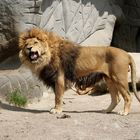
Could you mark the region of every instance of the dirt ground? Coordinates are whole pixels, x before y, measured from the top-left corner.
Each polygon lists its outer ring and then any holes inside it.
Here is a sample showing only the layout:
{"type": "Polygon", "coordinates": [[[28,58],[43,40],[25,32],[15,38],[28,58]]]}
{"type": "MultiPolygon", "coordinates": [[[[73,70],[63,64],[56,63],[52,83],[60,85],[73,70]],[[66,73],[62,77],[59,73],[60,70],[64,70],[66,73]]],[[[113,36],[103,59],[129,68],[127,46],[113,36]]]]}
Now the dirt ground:
{"type": "Polygon", "coordinates": [[[110,103],[110,96],[109,94],[98,96],[93,96],[85,95],[81,96],[76,94],[72,91],[68,91],[64,97],[64,112],[60,115],[53,115],[48,112],[54,105],[54,95],[50,93],[48,97],[42,98],[40,102],[36,103],[30,104],[24,109],[14,107],[4,103],[1,104],[0,125],[0,140],[60,140],[129,140],[136,140],[140,139],[140,104],[132,94],[133,100],[132,104],[131,113],[127,116],[119,116],[116,112],[123,108],[123,103],[122,99],[121,102],[114,111],[113,113],[109,114],[104,114],[99,111],[106,108],[110,103]]]}

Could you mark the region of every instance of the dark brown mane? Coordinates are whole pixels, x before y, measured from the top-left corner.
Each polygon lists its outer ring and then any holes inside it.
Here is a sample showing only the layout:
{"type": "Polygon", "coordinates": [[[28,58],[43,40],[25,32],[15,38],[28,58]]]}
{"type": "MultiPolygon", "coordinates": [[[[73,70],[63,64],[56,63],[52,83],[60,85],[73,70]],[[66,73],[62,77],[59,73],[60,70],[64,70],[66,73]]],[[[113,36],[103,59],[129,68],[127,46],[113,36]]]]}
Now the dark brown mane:
{"type": "Polygon", "coordinates": [[[75,67],[76,65],[76,60],[79,56],[80,52],[80,47],[77,47],[79,46],[72,44],[74,43],[69,42],[65,41],[67,42],[63,42],[61,45],[63,46],[60,48],[61,53],[60,51],[60,58],[62,66],[63,67],[66,79],[68,79],[70,81],[74,82],[76,79],[75,67]]]}
{"type": "Polygon", "coordinates": [[[55,82],[57,77],[58,71],[57,69],[52,69],[54,68],[50,65],[47,65],[47,67],[46,65],[40,73],[39,77],[42,81],[43,79],[44,84],[49,87],[51,87],[54,91],[55,87],[55,82]]]}
{"type": "Polygon", "coordinates": [[[61,41],[58,48],[58,45],[56,49],[56,50],[52,52],[52,59],[49,65],[46,65],[42,71],[41,72],[39,77],[43,80],[46,85],[53,88],[54,90],[55,82],[56,77],[57,79],[58,69],[61,64],[62,66],[64,71],[65,77],[66,82],[68,80],[72,82],[75,82],[76,78],[75,70],[76,60],[78,57],[80,52],[79,51],[80,48],[79,47],[74,45],[70,42],[66,41],[61,41]]]}

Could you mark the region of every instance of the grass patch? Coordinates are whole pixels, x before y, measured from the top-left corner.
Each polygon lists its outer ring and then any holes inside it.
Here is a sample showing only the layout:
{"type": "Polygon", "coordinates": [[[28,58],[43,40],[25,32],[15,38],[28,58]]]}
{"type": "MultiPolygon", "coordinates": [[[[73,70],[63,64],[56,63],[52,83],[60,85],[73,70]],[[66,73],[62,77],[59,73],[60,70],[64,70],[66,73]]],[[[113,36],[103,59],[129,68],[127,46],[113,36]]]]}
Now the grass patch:
{"type": "Polygon", "coordinates": [[[27,103],[27,99],[26,96],[22,95],[21,91],[18,89],[13,90],[11,93],[8,94],[8,101],[9,103],[14,105],[18,107],[25,107],[27,103]]]}

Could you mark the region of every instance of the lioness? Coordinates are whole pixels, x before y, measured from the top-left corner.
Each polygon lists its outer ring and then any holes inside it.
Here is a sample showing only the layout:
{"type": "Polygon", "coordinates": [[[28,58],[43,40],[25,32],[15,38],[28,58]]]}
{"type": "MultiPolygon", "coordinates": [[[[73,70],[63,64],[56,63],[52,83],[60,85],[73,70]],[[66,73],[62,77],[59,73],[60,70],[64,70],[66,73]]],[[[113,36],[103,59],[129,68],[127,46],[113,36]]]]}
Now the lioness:
{"type": "Polygon", "coordinates": [[[51,111],[51,113],[62,113],[62,102],[65,89],[68,81],[75,82],[80,78],[87,75],[98,72],[103,74],[108,87],[108,89],[111,95],[111,103],[107,109],[103,112],[108,113],[112,111],[120,101],[119,94],[121,94],[124,100],[124,107],[123,111],[119,112],[120,115],[126,115],[130,112],[131,98],[128,88],[128,71],[129,65],[131,68],[131,78],[132,82],[133,90],[138,100],[140,101],[139,97],[136,90],[136,70],[135,66],[134,61],[130,55],[126,52],[120,49],[108,46],[109,47],[82,47],[79,45],[55,35],[54,33],[48,32],[38,28],[34,28],[24,32],[20,34],[19,39],[19,47],[21,50],[19,56],[22,62],[28,66],[33,72],[37,74],[40,79],[44,81],[45,84],[53,89],[55,93],[55,107],[51,111]]]}

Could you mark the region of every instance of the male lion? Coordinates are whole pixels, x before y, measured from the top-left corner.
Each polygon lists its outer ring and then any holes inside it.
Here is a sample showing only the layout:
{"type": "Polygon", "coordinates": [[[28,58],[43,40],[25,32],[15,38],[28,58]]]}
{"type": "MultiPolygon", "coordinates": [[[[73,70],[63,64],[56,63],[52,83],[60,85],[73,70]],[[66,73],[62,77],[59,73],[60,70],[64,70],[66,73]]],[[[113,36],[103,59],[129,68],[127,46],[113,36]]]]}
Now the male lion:
{"type": "Polygon", "coordinates": [[[67,85],[68,81],[75,83],[80,78],[97,72],[102,73],[107,85],[109,91],[111,95],[111,105],[103,112],[108,113],[112,111],[120,101],[119,95],[121,94],[124,100],[124,110],[118,113],[121,115],[126,115],[130,112],[131,98],[128,88],[128,71],[129,65],[131,68],[131,77],[133,90],[138,100],[140,101],[139,97],[136,90],[136,70],[134,62],[131,56],[126,52],[120,49],[111,47],[81,47],[81,46],[64,39],[54,34],[55,33],[48,32],[38,28],[34,28],[24,32],[20,34],[19,39],[19,47],[21,50],[19,56],[22,62],[26,64],[32,71],[38,75],[40,79],[44,81],[45,84],[53,89],[55,93],[55,107],[50,111],[53,113],[58,113],[62,112],[62,103],[63,95],[67,85]]]}

